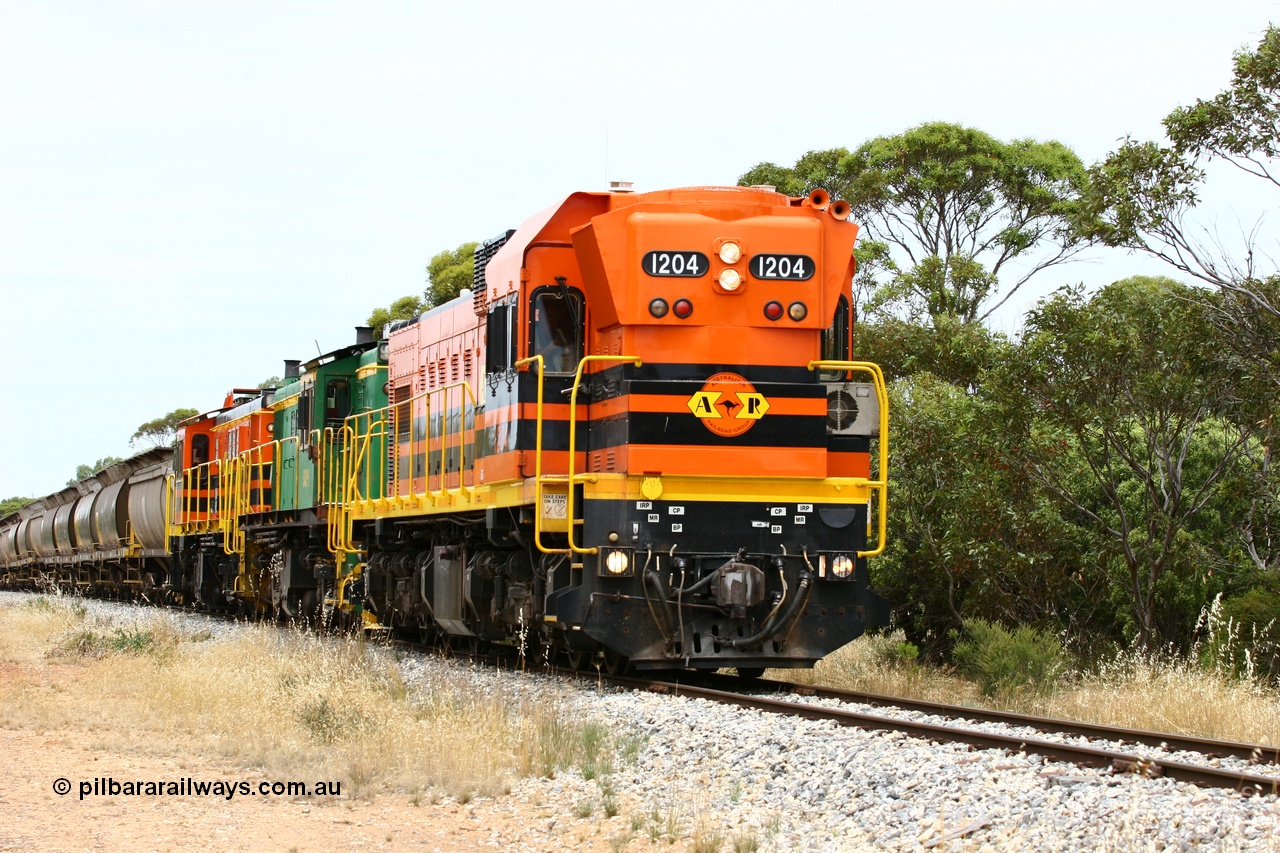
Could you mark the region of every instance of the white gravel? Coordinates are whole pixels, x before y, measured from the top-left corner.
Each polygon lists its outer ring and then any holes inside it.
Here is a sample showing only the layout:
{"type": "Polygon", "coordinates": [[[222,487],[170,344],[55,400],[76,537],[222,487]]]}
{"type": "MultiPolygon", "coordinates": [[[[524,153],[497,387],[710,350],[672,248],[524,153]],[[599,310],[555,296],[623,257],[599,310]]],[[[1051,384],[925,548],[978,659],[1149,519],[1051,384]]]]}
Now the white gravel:
{"type": "MultiPolygon", "coordinates": [[[[719,837],[722,850],[800,851],[923,850],[1280,850],[1280,803],[1274,795],[1247,798],[1230,791],[1081,768],[1027,755],[932,743],[891,732],[875,732],[745,710],[707,701],[647,693],[621,692],[537,674],[493,671],[424,654],[406,653],[399,664],[409,686],[425,686],[447,670],[455,680],[461,671],[477,690],[513,694],[541,693],[567,716],[607,724],[618,738],[642,745],[629,760],[619,755],[608,778],[584,779],[579,768],[566,769],[553,779],[525,779],[512,788],[511,800],[540,802],[545,813],[563,815],[547,823],[548,849],[558,849],[554,824],[570,820],[584,802],[604,803],[606,785],[622,816],[631,816],[633,841],[625,849],[646,849],[651,838],[679,837],[677,849],[696,849],[697,828],[719,837]]],[[[240,629],[236,624],[192,614],[174,613],[183,626],[221,636],[240,629]]],[[[92,616],[136,620],[140,609],[126,604],[84,601],[92,616]]],[[[0,604],[18,594],[0,592],[0,604]]]]}

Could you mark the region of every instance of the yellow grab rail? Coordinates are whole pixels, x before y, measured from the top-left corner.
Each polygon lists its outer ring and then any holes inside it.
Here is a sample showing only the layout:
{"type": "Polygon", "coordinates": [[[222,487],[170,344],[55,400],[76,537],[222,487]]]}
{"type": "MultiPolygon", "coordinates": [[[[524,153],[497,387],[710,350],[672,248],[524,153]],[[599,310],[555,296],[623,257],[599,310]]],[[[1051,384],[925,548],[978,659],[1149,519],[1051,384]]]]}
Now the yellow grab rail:
{"type": "MultiPolygon", "coordinates": [[[[575,475],[574,470],[576,458],[576,419],[577,397],[584,369],[590,363],[611,362],[615,363],[628,362],[639,368],[643,363],[639,357],[626,355],[587,355],[580,360],[576,370],[570,398],[569,444],[567,504],[566,511],[568,526],[568,541],[570,552],[580,554],[596,554],[600,551],[597,547],[581,548],[574,543],[574,529],[575,525],[574,488],[576,478],[583,475],[575,475]]],[[[536,511],[541,512],[540,504],[536,511]]]]}
{"type": "Polygon", "coordinates": [[[567,549],[554,549],[546,547],[541,543],[542,525],[543,480],[542,475],[543,447],[543,419],[545,358],[541,354],[528,358],[517,360],[514,365],[518,369],[536,363],[538,368],[535,438],[535,493],[534,510],[535,544],[540,553],[569,553],[567,549]]]}
{"type": "Polygon", "coordinates": [[[856,552],[858,557],[871,557],[881,555],[886,547],[887,531],[887,500],[889,461],[889,409],[886,383],[880,366],[871,362],[828,360],[813,360],[808,363],[808,370],[846,371],[870,374],[874,384],[879,404],[879,431],[878,444],[879,456],[877,473],[879,480],[866,479],[863,485],[876,492],[878,521],[877,547],[872,550],[856,552]]]}

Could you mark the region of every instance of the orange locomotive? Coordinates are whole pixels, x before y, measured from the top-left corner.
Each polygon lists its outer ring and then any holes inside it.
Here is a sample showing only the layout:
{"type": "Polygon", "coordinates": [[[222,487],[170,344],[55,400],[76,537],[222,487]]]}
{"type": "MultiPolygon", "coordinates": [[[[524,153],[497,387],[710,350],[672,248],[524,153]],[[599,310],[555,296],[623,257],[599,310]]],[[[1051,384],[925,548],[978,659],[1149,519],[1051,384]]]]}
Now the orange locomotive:
{"type": "Polygon", "coordinates": [[[735,667],[748,674],[769,666],[807,666],[888,618],[886,602],[867,587],[866,560],[884,547],[888,404],[880,369],[850,354],[852,250],[858,230],[845,204],[819,192],[792,199],[767,188],[706,187],[643,193],[576,193],[478,249],[474,290],[389,331],[388,407],[349,418],[343,440],[345,488],[331,543],[352,571],[335,579],[335,603],[381,624],[459,639],[540,641],[582,667],[600,656],[606,668],[735,667]]]}

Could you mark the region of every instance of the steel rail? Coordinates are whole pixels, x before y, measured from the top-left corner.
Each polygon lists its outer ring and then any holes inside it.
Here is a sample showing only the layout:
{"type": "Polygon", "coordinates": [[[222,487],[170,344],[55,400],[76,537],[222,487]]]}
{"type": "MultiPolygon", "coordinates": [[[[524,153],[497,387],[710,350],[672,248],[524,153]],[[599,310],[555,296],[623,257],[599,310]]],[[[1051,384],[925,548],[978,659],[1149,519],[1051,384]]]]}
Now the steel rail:
{"type": "Polygon", "coordinates": [[[1233,757],[1257,763],[1280,764],[1280,747],[1121,727],[919,700],[898,698],[886,695],[761,679],[745,684],[733,676],[712,675],[704,678],[707,685],[723,684],[726,690],[740,689],[837,700],[877,707],[889,707],[939,716],[1033,728],[1042,732],[1051,732],[1129,744],[1138,744],[1170,750],[1202,753],[1209,757],[1233,757]]]}
{"type": "Polygon", "coordinates": [[[689,698],[699,698],[740,707],[872,730],[903,732],[911,736],[933,741],[964,743],[977,748],[1036,754],[1057,761],[1139,774],[1148,777],[1164,777],[1201,786],[1236,790],[1246,795],[1280,794],[1280,778],[1204,765],[1189,764],[1162,758],[1148,758],[1104,748],[1057,742],[1023,736],[985,732],[970,728],[926,723],[739,692],[716,689],[693,683],[576,672],[579,677],[597,678],[617,686],[689,698]]]}

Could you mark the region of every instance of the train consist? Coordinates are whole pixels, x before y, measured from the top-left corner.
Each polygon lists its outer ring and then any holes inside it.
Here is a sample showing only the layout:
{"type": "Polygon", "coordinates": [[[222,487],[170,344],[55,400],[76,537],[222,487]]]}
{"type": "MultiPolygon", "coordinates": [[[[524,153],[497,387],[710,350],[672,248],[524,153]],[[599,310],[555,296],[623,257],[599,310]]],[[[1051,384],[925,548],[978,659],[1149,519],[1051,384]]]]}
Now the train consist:
{"type": "Polygon", "coordinates": [[[281,388],[231,392],[221,406],[182,424],[174,447],[146,452],[0,519],[0,577],[10,587],[48,583],[221,610],[340,621],[469,645],[501,640],[565,654],[574,666],[715,669],[807,666],[888,618],[886,602],[868,587],[866,560],[884,548],[888,407],[882,373],[875,364],[852,360],[852,249],[858,230],[846,206],[822,191],[792,199],[769,188],[705,187],[644,193],[576,192],[476,250],[474,288],[421,316],[391,325],[381,342],[359,333],[355,344],[304,363],[288,362],[281,388]]]}

